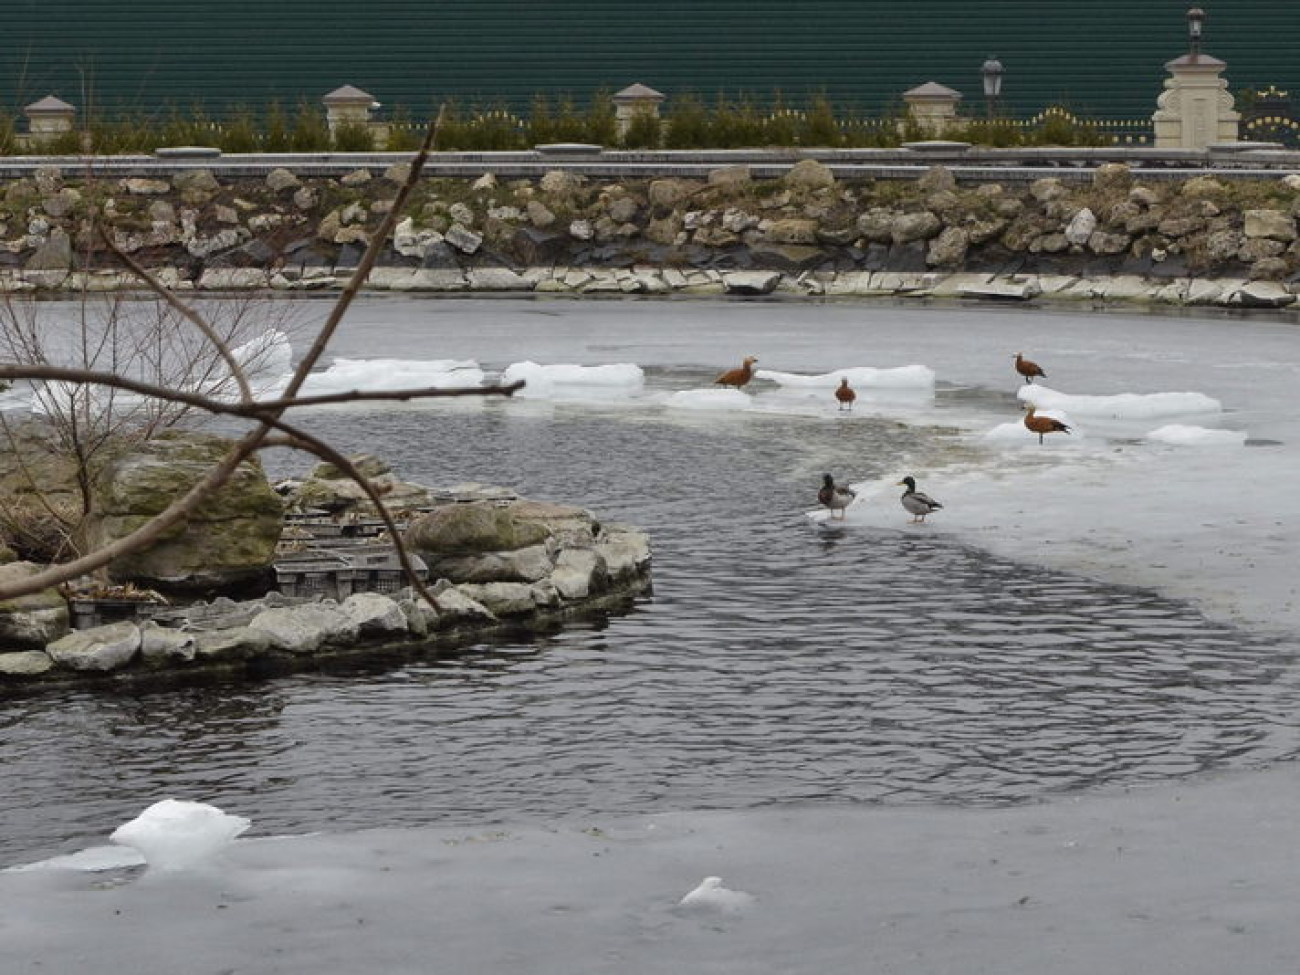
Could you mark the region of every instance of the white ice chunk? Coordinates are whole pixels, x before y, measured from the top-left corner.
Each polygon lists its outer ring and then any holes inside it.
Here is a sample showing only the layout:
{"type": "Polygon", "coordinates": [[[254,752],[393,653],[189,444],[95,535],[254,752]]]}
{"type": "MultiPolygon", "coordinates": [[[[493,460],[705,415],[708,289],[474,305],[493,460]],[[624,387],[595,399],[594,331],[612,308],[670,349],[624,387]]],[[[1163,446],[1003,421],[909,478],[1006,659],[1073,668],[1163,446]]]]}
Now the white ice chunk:
{"type": "Polygon", "coordinates": [[[1243,446],[1246,439],[1245,431],[1217,429],[1178,424],[1168,424],[1150,431],[1146,435],[1147,440],[1178,446],[1243,446]]]}
{"type": "Polygon", "coordinates": [[[327,369],[310,375],[304,385],[304,395],[316,395],[353,391],[383,391],[430,388],[463,388],[481,386],[485,375],[474,360],[422,360],[391,358],[362,359],[336,358],[327,369]]]}
{"type": "Polygon", "coordinates": [[[143,865],[146,860],[138,850],[115,846],[96,846],[69,854],[58,856],[32,863],[9,868],[3,872],[19,873],[62,870],[88,872],[99,872],[143,865]]]}
{"type": "Polygon", "coordinates": [[[699,410],[723,410],[746,409],[752,405],[752,398],[741,390],[729,389],[696,389],[679,391],[668,397],[665,405],[676,408],[699,410]]]}
{"type": "Polygon", "coordinates": [[[858,391],[874,389],[932,389],[935,384],[935,371],[924,365],[910,365],[894,368],[878,368],[863,366],[852,367],[827,373],[814,375],[782,372],[764,369],[756,370],[755,378],[771,381],[785,388],[804,390],[829,391],[839,386],[841,379],[847,378],[851,387],[858,391]]]}
{"type": "MultiPolygon", "coordinates": [[[[1026,443],[1039,444],[1039,435],[1026,427],[1022,420],[1000,424],[987,431],[984,436],[986,440],[1006,444],[1026,443]]],[[[1070,427],[1070,433],[1051,433],[1043,435],[1042,442],[1044,446],[1050,443],[1078,442],[1084,439],[1084,434],[1065,412],[1058,410],[1036,410],[1036,415],[1056,419],[1070,427]]]]}
{"type": "Polygon", "coordinates": [[[531,361],[512,363],[502,374],[501,383],[506,384],[523,379],[527,384],[515,396],[540,399],[567,399],[592,397],[606,399],[639,394],[644,385],[644,371],[634,363],[620,363],[590,366],[571,364],[541,364],[531,361]]]}
{"type": "Polygon", "coordinates": [[[699,885],[681,898],[678,906],[691,912],[736,914],[742,912],[755,901],[754,896],[746,892],[729,889],[723,886],[722,878],[715,876],[708,876],[699,885]]]}
{"type": "Polygon", "coordinates": [[[1111,395],[1077,395],[1063,393],[1038,384],[1020,386],[1018,398],[1039,408],[1040,415],[1052,415],[1049,410],[1066,410],[1073,415],[1124,421],[1146,420],[1171,416],[1216,414],[1222,412],[1222,404],[1217,400],[1197,392],[1123,393],[1111,395]]]}
{"type": "Polygon", "coordinates": [[[250,821],[243,817],[230,815],[209,804],[185,800],[165,799],[153,804],[134,819],[118,827],[110,836],[111,842],[134,848],[140,852],[151,869],[176,870],[189,868],[210,857],[250,827],[250,821]]]}

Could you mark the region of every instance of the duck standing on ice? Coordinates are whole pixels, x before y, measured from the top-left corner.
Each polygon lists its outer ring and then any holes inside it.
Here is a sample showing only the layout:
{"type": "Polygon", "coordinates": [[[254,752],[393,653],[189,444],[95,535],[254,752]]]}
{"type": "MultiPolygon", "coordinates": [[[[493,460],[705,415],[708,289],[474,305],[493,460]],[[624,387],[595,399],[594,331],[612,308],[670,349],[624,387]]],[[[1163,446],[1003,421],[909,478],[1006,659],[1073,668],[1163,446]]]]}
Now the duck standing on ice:
{"type": "Polygon", "coordinates": [[[907,487],[900,500],[903,507],[913,515],[911,523],[922,523],[928,514],[943,507],[943,505],[927,495],[916,490],[916,482],[912,476],[907,476],[897,484],[907,487]]]}
{"type": "Polygon", "coordinates": [[[832,519],[838,510],[840,520],[844,519],[844,511],[852,502],[856,496],[855,492],[846,486],[836,485],[833,476],[828,473],[823,475],[823,484],[818,493],[818,502],[830,510],[832,519]]]}

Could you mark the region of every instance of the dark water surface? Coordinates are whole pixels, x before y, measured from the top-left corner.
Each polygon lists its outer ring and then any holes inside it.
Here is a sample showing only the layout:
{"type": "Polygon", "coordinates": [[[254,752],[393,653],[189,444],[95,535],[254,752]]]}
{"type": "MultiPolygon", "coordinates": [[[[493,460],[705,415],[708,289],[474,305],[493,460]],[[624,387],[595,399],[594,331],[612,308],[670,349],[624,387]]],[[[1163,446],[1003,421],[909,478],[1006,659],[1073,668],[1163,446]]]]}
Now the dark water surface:
{"type": "MultiPolygon", "coordinates": [[[[423,661],[250,683],[143,693],[59,692],[0,705],[0,863],[13,863],[97,842],[149,803],[166,796],[204,800],[253,819],[257,834],[435,823],[465,823],[696,808],[739,808],[801,801],[983,804],[1021,801],[1107,784],[1166,779],[1217,767],[1257,764],[1295,755],[1300,705],[1295,650],[1206,620],[1187,606],[1141,593],[992,559],[929,529],[889,531],[818,532],[806,519],[823,469],[868,478],[897,471],[911,451],[944,435],[875,419],[844,424],[796,417],[501,402],[376,412],[316,412],[308,424],[349,452],[370,451],[391,459],[406,478],[440,486],[467,479],[508,485],[526,496],[583,504],[604,518],[643,526],[653,538],[655,591],[630,614],[530,642],[483,645],[450,662],[423,661]]],[[[300,470],[270,456],[277,474],[300,470]]]]}

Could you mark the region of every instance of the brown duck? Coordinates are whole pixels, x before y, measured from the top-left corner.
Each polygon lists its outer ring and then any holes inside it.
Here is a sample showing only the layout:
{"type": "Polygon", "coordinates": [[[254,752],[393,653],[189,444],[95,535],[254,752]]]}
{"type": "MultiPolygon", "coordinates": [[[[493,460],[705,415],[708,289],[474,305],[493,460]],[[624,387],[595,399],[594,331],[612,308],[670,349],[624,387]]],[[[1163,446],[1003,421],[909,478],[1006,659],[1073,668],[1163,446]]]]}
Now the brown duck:
{"type": "Polygon", "coordinates": [[[1069,434],[1071,428],[1061,421],[1050,417],[1036,415],[1034,406],[1030,405],[1025,408],[1025,416],[1023,421],[1026,428],[1038,435],[1040,444],[1042,444],[1044,435],[1050,433],[1058,432],[1069,434]]]}
{"type": "Polygon", "coordinates": [[[841,378],[840,386],[836,389],[834,394],[836,399],[840,405],[840,410],[851,410],[856,398],[856,393],[849,385],[848,378],[841,378]]]}
{"type": "Polygon", "coordinates": [[[743,361],[741,367],[723,372],[714,380],[714,384],[732,387],[739,389],[748,384],[753,377],[753,366],[759,360],[754,356],[746,356],[743,361]]]}
{"type": "Polygon", "coordinates": [[[1037,363],[1024,358],[1022,353],[1015,354],[1015,368],[1018,373],[1025,378],[1026,383],[1032,384],[1034,377],[1039,377],[1046,378],[1046,374],[1037,363]]]}

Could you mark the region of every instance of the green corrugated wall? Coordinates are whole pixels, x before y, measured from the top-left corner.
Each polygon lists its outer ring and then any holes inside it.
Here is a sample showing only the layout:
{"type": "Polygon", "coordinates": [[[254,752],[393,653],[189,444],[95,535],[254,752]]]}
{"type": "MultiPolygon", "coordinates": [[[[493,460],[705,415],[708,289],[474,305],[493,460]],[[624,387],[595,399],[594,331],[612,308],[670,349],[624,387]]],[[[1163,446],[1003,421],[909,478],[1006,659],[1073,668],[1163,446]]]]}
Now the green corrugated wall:
{"type": "MultiPolygon", "coordinates": [[[[933,80],[966,93],[967,103],[982,104],[979,67],[990,53],[1005,64],[1004,104],[1022,116],[1059,102],[1082,114],[1112,118],[1149,118],[1162,85],[1165,62],[1186,52],[1186,3],[1169,0],[786,0],[646,0],[593,3],[576,0],[351,0],[227,0],[221,3],[5,0],[0,26],[0,105],[12,113],[50,93],[85,110],[142,112],[201,104],[214,116],[234,105],[311,102],[344,83],[361,87],[391,109],[401,105],[418,117],[443,98],[524,106],[536,92],[567,93],[580,101],[640,81],[671,96],[688,91],[706,97],[746,94],[765,101],[779,90],[792,103],[822,91],[838,106],[879,115],[910,87],[933,80]]],[[[1207,5],[1205,51],[1227,62],[1231,91],[1274,84],[1285,89],[1300,80],[1300,0],[1227,0],[1207,5]]]]}

